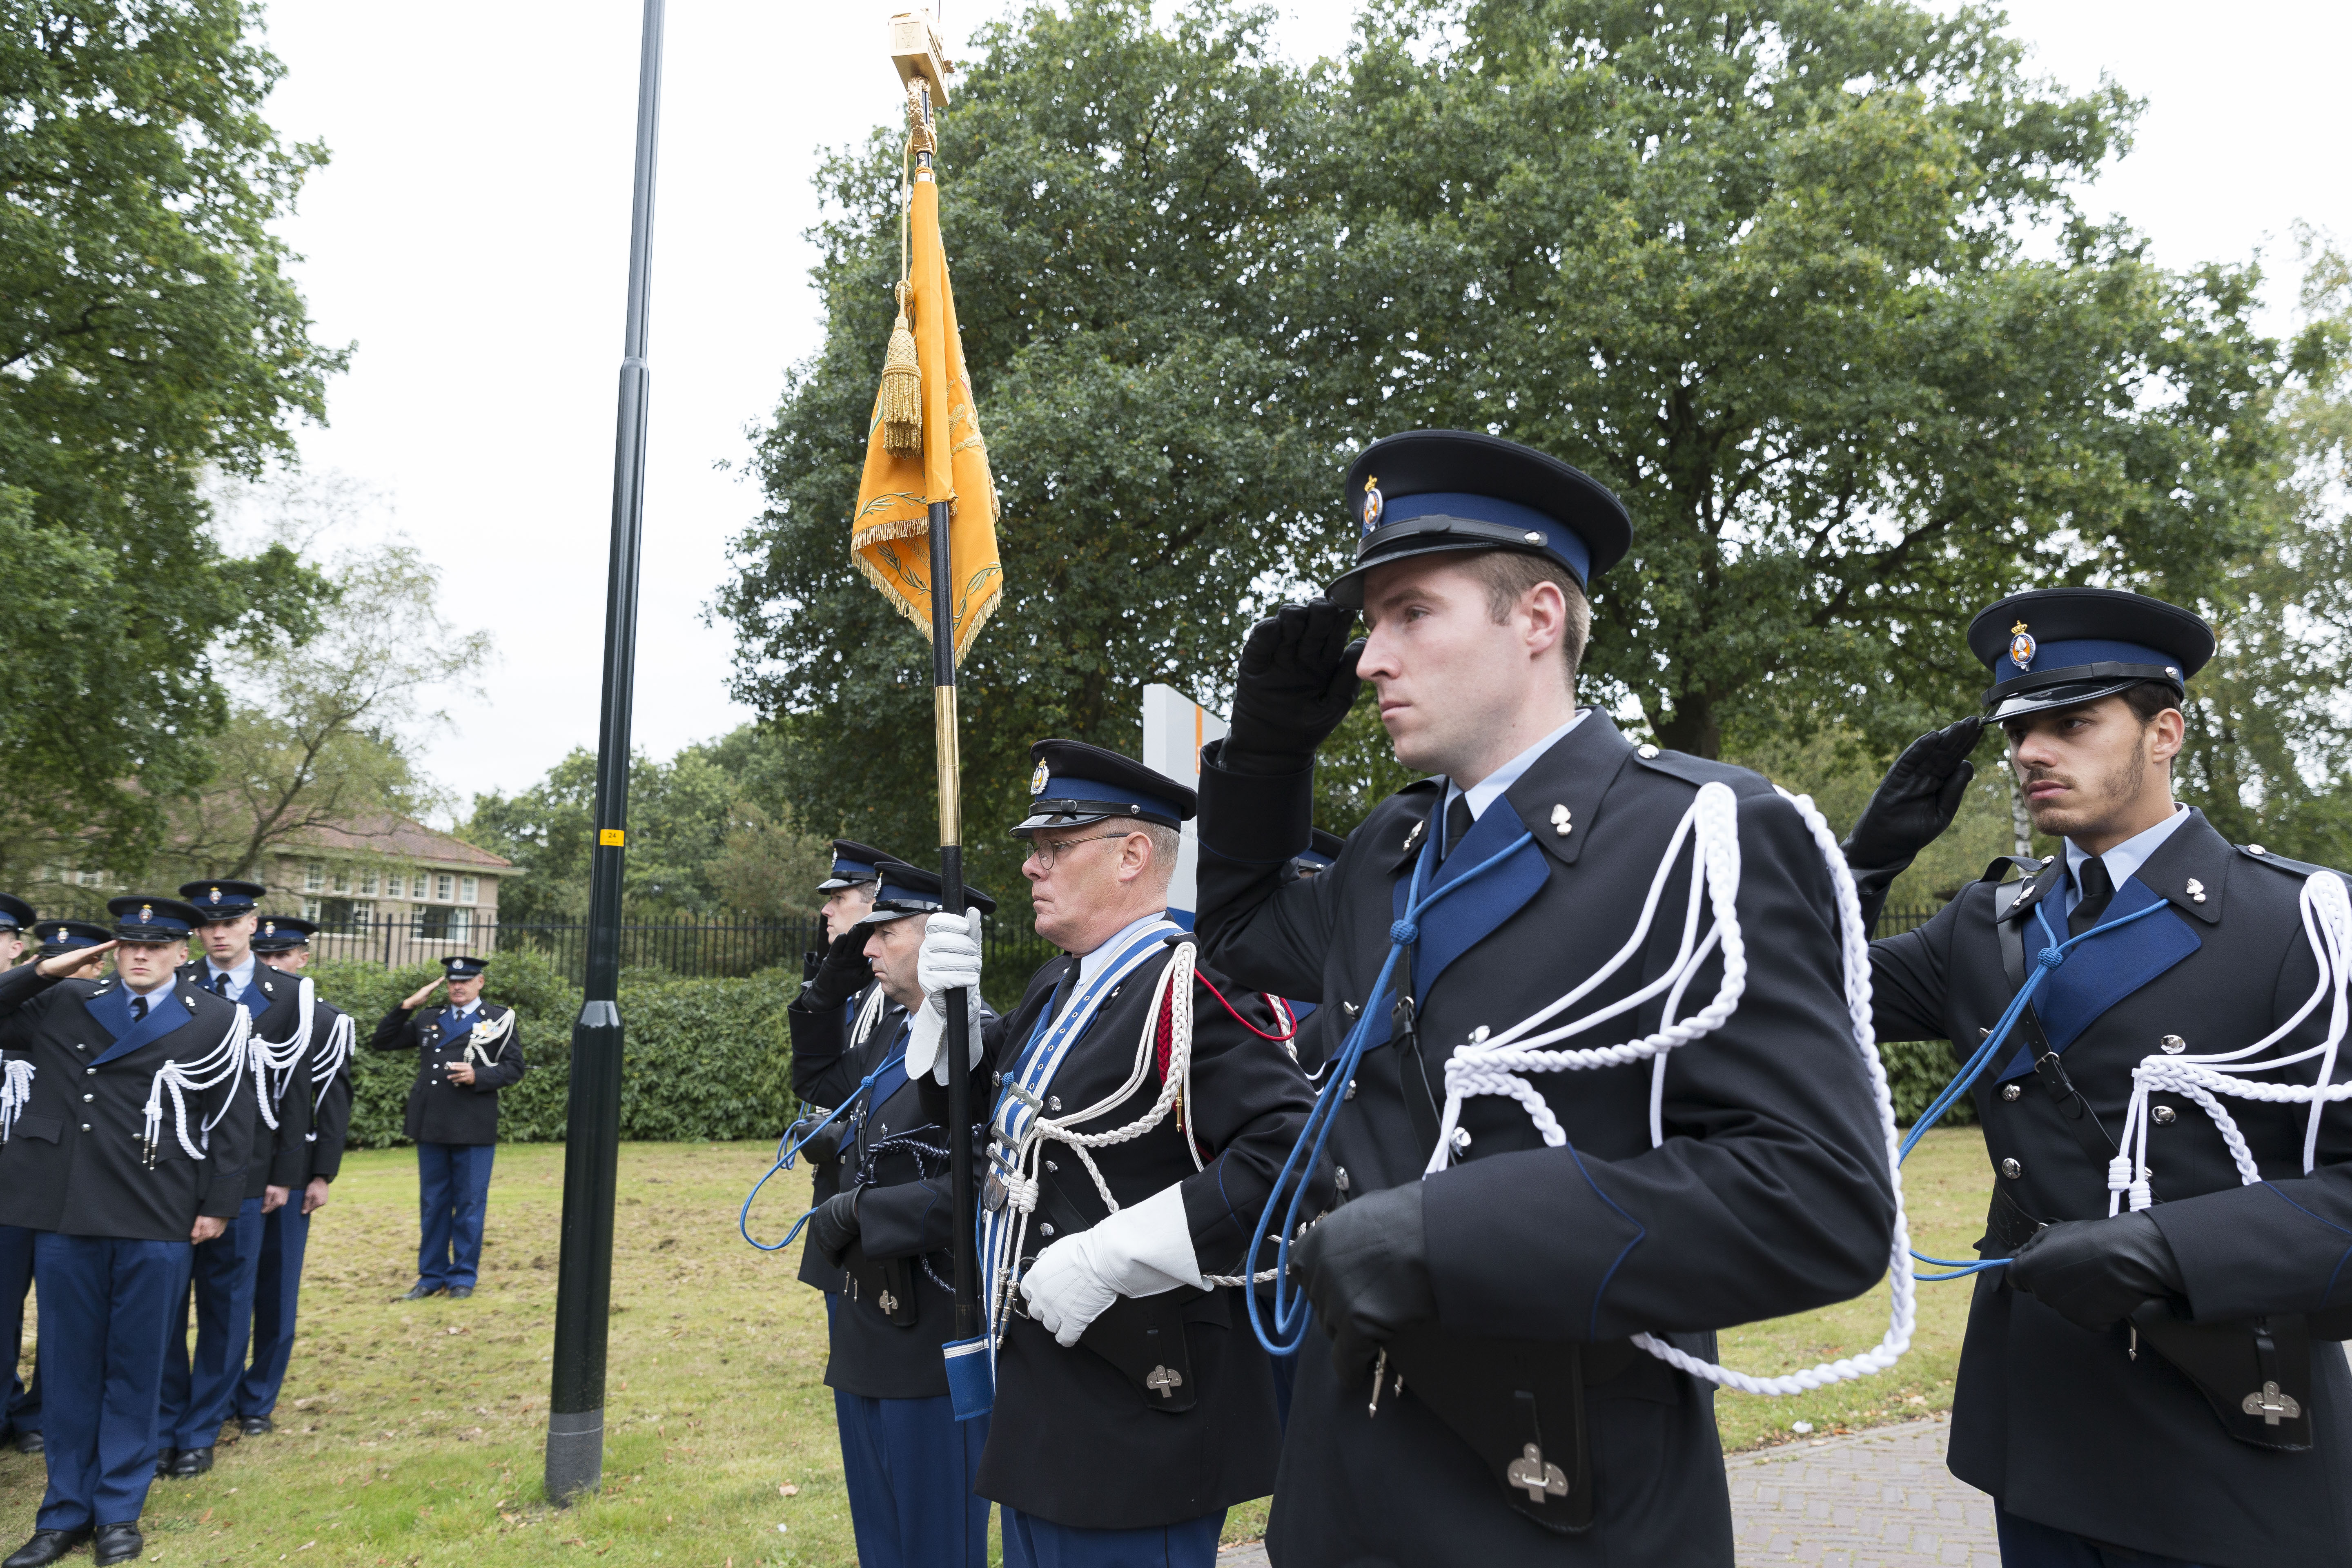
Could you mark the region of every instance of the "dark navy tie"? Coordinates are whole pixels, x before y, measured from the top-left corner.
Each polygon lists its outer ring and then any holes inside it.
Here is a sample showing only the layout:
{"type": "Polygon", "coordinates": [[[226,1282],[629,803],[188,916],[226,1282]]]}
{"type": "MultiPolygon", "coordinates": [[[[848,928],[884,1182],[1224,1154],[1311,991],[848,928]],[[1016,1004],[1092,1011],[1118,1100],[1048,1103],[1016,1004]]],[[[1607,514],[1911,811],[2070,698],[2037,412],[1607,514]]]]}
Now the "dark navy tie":
{"type": "Polygon", "coordinates": [[[131,1004],[131,1014],[134,1023],[143,1020],[147,1013],[149,1005],[146,997],[134,995],[131,1004]]]}
{"type": "Polygon", "coordinates": [[[2115,891],[2108,869],[2100,857],[2090,857],[2084,861],[2077,873],[2081,897],[2068,919],[2069,936],[2078,936],[2095,926],[2111,903],[2115,891]]]}
{"type": "Polygon", "coordinates": [[[1475,820],[1465,793],[1456,796],[1447,808],[1445,819],[1445,840],[1440,858],[1451,856],[1471,831],[1475,820]]]}

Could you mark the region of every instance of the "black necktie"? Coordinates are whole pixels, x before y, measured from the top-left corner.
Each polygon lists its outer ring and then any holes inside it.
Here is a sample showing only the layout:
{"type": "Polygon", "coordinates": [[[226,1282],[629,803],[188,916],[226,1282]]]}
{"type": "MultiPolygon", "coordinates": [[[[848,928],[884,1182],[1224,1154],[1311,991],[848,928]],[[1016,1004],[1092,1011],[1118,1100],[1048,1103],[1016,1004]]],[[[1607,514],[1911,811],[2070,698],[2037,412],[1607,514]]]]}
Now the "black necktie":
{"type": "Polygon", "coordinates": [[[2069,936],[2078,936],[2095,926],[2112,901],[2115,890],[2108,870],[2100,857],[2090,857],[2079,867],[2078,882],[2082,896],[2068,920],[2069,936]]]}
{"type": "Polygon", "coordinates": [[[1445,841],[1442,856],[1449,858],[1468,835],[1474,825],[1474,818],[1465,794],[1456,796],[1447,807],[1445,821],[1445,841]]]}
{"type": "Polygon", "coordinates": [[[131,1011],[132,1019],[135,1023],[143,1019],[147,1013],[149,1005],[146,997],[134,995],[131,1003],[131,1011]]]}
{"type": "Polygon", "coordinates": [[[225,972],[214,971],[207,969],[206,973],[208,984],[207,988],[214,994],[225,999],[228,998],[227,989],[228,976],[225,972]]]}

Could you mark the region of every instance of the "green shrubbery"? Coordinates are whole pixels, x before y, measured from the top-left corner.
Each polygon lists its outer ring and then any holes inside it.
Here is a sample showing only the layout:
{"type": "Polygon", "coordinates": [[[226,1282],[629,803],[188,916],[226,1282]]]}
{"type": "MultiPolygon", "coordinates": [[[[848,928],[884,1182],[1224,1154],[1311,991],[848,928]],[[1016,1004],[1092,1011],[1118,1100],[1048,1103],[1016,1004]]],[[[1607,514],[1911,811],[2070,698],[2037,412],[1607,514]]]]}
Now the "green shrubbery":
{"type": "MultiPolygon", "coordinates": [[[[796,973],[778,968],[742,979],[681,979],[654,969],[624,972],[619,998],[625,1028],[622,1138],[662,1142],[767,1138],[779,1134],[793,1114],[785,1008],[799,988],[796,973]]],[[[570,1032],[583,996],[547,959],[530,952],[503,952],[493,962],[485,999],[516,1008],[529,1071],[518,1085],[501,1092],[500,1138],[509,1142],[561,1142],[565,1131],[570,1032]]],[[[310,968],[323,997],[352,1015],[358,1028],[351,1146],[383,1147],[400,1143],[407,1095],[416,1069],[413,1054],[367,1048],[377,1020],[436,973],[437,965],[417,964],[393,970],[360,963],[319,963],[310,968]]]]}
{"type": "MultiPolygon", "coordinates": [[[[1927,1041],[1881,1045],[1880,1052],[1888,1078],[1897,1123],[1910,1126],[1956,1074],[1960,1065],[1947,1041],[1927,1041]]],[[[1963,1097],[1939,1122],[1946,1126],[1974,1124],[1978,1121],[1974,1100],[1963,1097]]]]}

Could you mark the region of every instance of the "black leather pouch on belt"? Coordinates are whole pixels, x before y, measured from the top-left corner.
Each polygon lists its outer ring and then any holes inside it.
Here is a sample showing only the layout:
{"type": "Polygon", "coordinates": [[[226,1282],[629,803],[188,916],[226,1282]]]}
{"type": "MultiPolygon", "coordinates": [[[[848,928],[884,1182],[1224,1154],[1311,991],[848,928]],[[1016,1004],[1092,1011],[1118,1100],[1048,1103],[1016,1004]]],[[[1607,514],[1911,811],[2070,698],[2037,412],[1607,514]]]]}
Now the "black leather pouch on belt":
{"type": "Polygon", "coordinates": [[[2311,1335],[2303,1315],[2276,1315],[2222,1324],[2197,1324],[2179,1315],[2168,1300],[2145,1303],[2130,1319],[2140,1346],[2150,1347],[2200,1392],[2231,1437],[2258,1447],[2293,1451],[2311,1448],[2311,1335]]]}
{"type": "Polygon", "coordinates": [[[1418,1399],[1473,1450],[1519,1513],[1555,1533],[1576,1534],[1589,1529],[1595,1517],[1586,1403],[1586,1388],[1621,1374],[1639,1352],[1626,1340],[1585,1345],[1448,1333],[1431,1321],[1411,1325],[1388,1344],[1391,1369],[1402,1378],[1402,1396],[1418,1399]]]}
{"type": "Polygon", "coordinates": [[[852,1300],[879,1313],[895,1326],[902,1329],[914,1327],[919,1314],[914,1297],[911,1260],[904,1258],[877,1260],[867,1258],[861,1242],[853,1242],[843,1261],[852,1300]]]}
{"type": "Polygon", "coordinates": [[[1210,1293],[1198,1289],[1183,1288],[1145,1298],[1120,1297],[1088,1326],[1078,1342],[1120,1371],[1141,1394],[1148,1408],[1169,1414],[1181,1414],[1197,1405],[1197,1392],[1185,1330],[1186,1309],[1210,1293]]]}

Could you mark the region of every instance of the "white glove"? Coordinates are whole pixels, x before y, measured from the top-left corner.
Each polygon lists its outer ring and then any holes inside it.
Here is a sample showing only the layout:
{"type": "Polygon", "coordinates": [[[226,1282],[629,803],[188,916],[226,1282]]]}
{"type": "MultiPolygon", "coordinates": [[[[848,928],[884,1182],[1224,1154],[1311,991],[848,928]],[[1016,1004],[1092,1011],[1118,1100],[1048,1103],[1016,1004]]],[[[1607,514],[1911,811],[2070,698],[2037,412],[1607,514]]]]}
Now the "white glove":
{"type": "Polygon", "coordinates": [[[1065,1348],[1076,1344],[1090,1324],[1120,1296],[1147,1297],[1185,1286],[1202,1287],[1180,1186],[1171,1185],[1143,1203],[1120,1209],[1090,1230],[1057,1240],[1045,1249],[1022,1280],[1021,1290],[1031,1312],[1065,1348]]]}
{"type": "Polygon", "coordinates": [[[943,1085],[948,1079],[948,1060],[938,1047],[946,1027],[945,994],[955,989],[968,989],[969,1065],[977,1065],[982,1050],[979,988],[982,966],[980,910],[971,908],[961,917],[942,912],[928,916],[917,962],[917,980],[925,994],[925,1002],[910,1023],[910,1037],[905,1064],[909,1079],[919,1079],[928,1072],[943,1085]]]}

